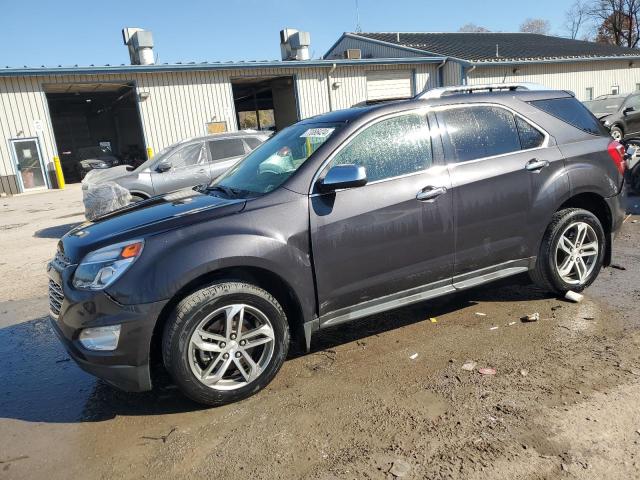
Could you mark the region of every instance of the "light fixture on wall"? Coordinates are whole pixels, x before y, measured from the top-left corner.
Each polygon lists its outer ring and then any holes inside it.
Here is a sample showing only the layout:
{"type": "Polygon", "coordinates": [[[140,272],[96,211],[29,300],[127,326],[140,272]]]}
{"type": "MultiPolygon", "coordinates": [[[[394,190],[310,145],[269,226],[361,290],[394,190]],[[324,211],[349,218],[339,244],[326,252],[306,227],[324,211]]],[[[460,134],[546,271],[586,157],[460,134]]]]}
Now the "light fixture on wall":
{"type": "Polygon", "coordinates": [[[138,98],[140,102],[145,101],[150,97],[150,93],[146,91],[142,91],[138,93],[138,98]]]}
{"type": "Polygon", "coordinates": [[[518,67],[514,68],[513,67],[512,73],[515,75],[519,73],[520,72],[520,68],[518,67]]]}
{"type": "Polygon", "coordinates": [[[635,62],[631,61],[629,63],[629,68],[633,68],[634,67],[634,63],[635,62]]]}
{"type": "Polygon", "coordinates": [[[333,89],[337,89],[341,87],[342,83],[343,82],[338,81],[334,81],[332,85],[333,89]]]}

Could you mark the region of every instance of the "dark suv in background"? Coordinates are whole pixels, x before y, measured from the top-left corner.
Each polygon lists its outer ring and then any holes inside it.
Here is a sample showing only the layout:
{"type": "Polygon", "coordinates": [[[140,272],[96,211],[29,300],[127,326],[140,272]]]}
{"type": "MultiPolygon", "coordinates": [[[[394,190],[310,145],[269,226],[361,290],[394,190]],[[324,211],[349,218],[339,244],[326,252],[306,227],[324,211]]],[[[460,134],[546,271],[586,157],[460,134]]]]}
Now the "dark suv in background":
{"type": "Polygon", "coordinates": [[[612,137],[616,140],[620,141],[635,138],[640,138],[640,92],[636,92],[628,95],[607,95],[599,97],[595,100],[584,102],[585,106],[597,117],[610,132],[612,137]]]}
{"type": "Polygon", "coordinates": [[[50,307],[53,327],[73,358],[88,371],[128,391],[151,389],[151,365],[163,365],[184,394],[199,402],[215,406],[245,398],[267,385],[282,365],[290,345],[290,337],[308,348],[315,331],[528,271],[541,288],[556,294],[585,289],[611,260],[613,237],[623,221],[623,149],[582,104],[567,92],[538,90],[533,85],[499,85],[430,90],[413,100],[333,112],[299,122],[278,133],[205,188],[156,196],[79,226],[63,237],[48,268],[50,307]]]}

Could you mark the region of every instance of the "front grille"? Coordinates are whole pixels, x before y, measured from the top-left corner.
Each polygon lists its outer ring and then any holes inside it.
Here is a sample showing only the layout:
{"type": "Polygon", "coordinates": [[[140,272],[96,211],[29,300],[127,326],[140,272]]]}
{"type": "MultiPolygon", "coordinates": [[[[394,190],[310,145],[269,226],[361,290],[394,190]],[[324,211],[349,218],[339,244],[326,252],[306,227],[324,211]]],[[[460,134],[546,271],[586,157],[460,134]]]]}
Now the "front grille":
{"type": "Polygon", "coordinates": [[[64,300],[64,294],[61,286],[54,281],[50,279],[49,282],[49,304],[50,312],[53,317],[57,319],[60,313],[61,308],[64,300]]]}

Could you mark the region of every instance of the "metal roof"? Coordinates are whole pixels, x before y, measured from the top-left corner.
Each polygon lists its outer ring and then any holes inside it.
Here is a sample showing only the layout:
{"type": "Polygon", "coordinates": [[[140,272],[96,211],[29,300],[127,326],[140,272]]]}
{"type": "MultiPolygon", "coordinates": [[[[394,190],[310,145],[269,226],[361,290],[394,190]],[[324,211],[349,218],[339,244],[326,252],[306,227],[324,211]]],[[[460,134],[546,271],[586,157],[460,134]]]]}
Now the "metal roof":
{"type": "Polygon", "coordinates": [[[466,33],[398,32],[365,32],[363,33],[346,33],[342,35],[366,41],[371,41],[430,55],[438,55],[457,59],[472,63],[545,62],[543,61],[640,59],[640,50],[604,44],[544,35],[527,33],[475,32],[466,33]]]}
{"type": "Polygon", "coordinates": [[[354,60],[348,59],[289,61],[259,61],[183,63],[144,65],[129,65],[125,64],[117,65],[62,66],[52,67],[43,66],[39,67],[0,67],[0,76],[26,76],[60,74],[95,74],[118,73],[143,73],[185,71],[230,70],[260,68],[288,69],[321,67],[346,66],[373,64],[377,65],[394,64],[441,63],[445,58],[438,55],[425,55],[425,56],[405,58],[366,59],[354,60]]]}

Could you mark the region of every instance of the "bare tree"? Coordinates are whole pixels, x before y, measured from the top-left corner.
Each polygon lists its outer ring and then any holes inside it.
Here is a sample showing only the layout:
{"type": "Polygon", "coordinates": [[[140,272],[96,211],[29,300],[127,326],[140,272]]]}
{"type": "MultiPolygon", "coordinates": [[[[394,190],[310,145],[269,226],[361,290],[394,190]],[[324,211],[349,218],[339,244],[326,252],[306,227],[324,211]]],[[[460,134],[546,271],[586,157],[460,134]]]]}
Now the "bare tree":
{"type": "Polygon", "coordinates": [[[568,35],[572,39],[577,39],[582,32],[584,37],[583,31],[589,19],[588,15],[589,11],[589,7],[584,0],[576,0],[565,14],[565,20],[564,27],[568,35]]]}
{"type": "Polygon", "coordinates": [[[464,33],[481,33],[490,32],[490,30],[482,26],[477,25],[473,23],[468,23],[464,25],[457,31],[464,33]]]}
{"type": "Polygon", "coordinates": [[[550,23],[548,20],[536,18],[527,18],[520,26],[520,32],[541,34],[545,35],[550,33],[551,28],[550,23]]]}
{"type": "Polygon", "coordinates": [[[633,48],[637,47],[640,40],[640,27],[639,23],[640,9],[640,0],[593,0],[592,4],[589,10],[589,15],[597,25],[596,40],[601,43],[606,43],[633,48]]]}

